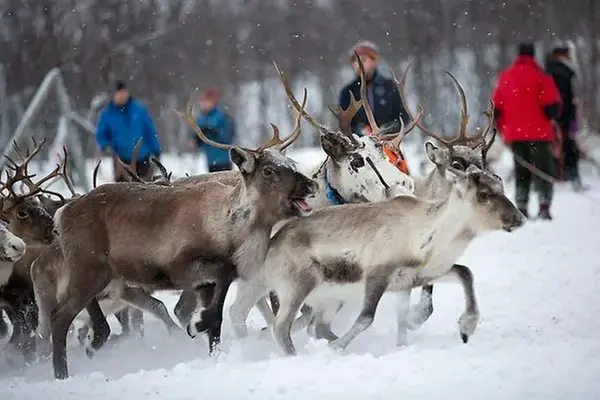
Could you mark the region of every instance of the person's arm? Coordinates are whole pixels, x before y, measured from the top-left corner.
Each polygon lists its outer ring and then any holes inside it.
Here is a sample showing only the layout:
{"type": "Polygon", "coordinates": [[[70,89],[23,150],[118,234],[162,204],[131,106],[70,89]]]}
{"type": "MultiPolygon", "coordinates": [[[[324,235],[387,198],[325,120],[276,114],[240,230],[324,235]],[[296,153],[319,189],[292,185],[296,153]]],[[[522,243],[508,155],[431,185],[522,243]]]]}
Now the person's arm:
{"type": "Polygon", "coordinates": [[[560,117],[562,103],[560,94],[553,78],[549,75],[544,74],[539,97],[540,104],[546,116],[549,120],[556,120],[560,117]]]}
{"type": "Polygon", "coordinates": [[[110,128],[108,124],[108,116],[106,112],[103,112],[100,117],[98,122],[95,136],[97,144],[102,152],[105,153],[109,151],[112,144],[112,138],[110,128]]]}

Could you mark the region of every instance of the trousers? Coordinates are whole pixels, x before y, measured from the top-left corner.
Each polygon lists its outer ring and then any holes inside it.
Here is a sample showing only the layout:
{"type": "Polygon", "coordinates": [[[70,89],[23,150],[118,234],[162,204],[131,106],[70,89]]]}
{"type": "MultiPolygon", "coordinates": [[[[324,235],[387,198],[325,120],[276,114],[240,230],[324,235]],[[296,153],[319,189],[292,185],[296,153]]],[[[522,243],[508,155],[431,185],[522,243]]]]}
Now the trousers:
{"type": "MultiPolygon", "coordinates": [[[[516,199],[517,207],[521,209],[526,209],[528,204],[532,183],[538,195],[540,205],[550,206],[553,198],[553,183],[532,173],[528,168],[520,164],[515,157],[516,193],[516,199]]],[[[553,177],[555,165],[550,142],[528,142],[515,142],[511,145],[513,153],[519,156],[533,166],[548,175],[553,177]]]]}

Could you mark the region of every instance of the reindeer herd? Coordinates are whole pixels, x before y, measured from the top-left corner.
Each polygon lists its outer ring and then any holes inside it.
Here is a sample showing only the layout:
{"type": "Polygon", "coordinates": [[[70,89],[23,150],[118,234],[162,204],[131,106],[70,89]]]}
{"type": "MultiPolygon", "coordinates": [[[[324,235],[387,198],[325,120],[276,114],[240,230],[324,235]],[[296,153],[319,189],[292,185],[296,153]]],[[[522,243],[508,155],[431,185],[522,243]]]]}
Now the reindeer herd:
{"type": "MultiPolygon", "coordinates": [[[[361,73],[361,101],[353,98],[347,109],[332,109],[339,122],[340,130],[323,125],[305,111],[306,89],[302,105],[297,101],[282,70],[275,66],[296,115],[292,133],[282,138],[275,124],[271,139],[255,150],[210,141],[192,119],[192,101],[181,116],[206,144],[227,149],[237,170],[174,179],[157,160],[153,160],[161,174],[147,183],[137,176],[134,165],[122,165],[132,181],[95,185],[99,164],[94,171],[94,189],[83,195],[76,193],[66,174],[67,153],[53,172],[35,182],[27,167],[45,143],[35,143],[32,151],[16,149],[21,161],[10,160],[5,180],[1,181],[0,270],[0,307],[10,323],[0,317],[0,339],[8,341],[4,351],[16,351],[27,364],[51,355],[56,379],[68,378],[66,346],[69,331],[76,318],[84,323],[77,336],[90,357],[105,344],[111,333],[106,317],[115,313],[125,332],[134,329],[142,334],[141,310],[160,318],[171,333],[185,327],[190,336],[207,333],[210,355],[219,345],[225,298],[232,282],[237,284],[236,298],[229,311],[233,329],[237,337],[247,336],[246,318],[256,305],[284,354],[296,355],[290,332],[306,328],[310,336],[326,339],[333,348],[343,349],[372,323],[378,303],[386,291],[397,295],[397,345],[407,344],[407,331],[423,324],[433,312],[433,282],[440,277],[455,276],[463,286],[466,307],[458,322],[461,339],[466,343],[478,324],[479,316],[471,269],[455,263],[475,236],[494,230],[511,231],[523,225],[526,220],[504,193],[502,180],[487,168],[486,155],[496,136],[486,137],[493,129],[493,103],[486,113],[489,126],[473,135],[467,135],[468,116],[465,91],[449,72],[461,98],[461,121],[457,137],[448,141],[422,125],[423,107],[395,132],[386,127],[378,128],[367,100],[365,72],[361,73]],[[442,145],[427,142],[424,151],[435,167],[423,181],[416,181],[391,163],[384,152],[385,147],[399,151],[402,139],[417,127],[442,145]],[[318,168],[305,176],[284,152],[300,135],[302,118],[317,128],[326,157],[318,168]],[[339,338],[331,329],[332,321],[345,302],[362,298],[362,308],[353,326],[339,338]],[[373,129],[373,136],[357,136],[350,131],[350,121],[362,106],[373,129]],[[163,289],[182,291],[174,311],[180,325],[173,321],[165,305],[152,294],[163,289]],[[71,192],[71,199],[43,188],[44,184],[56,178],[62,178],[71,192]],[[411,289],[422,286],[421,302],[410,308],[411,289]]],[[[400,80],[393,76],[400,96],[408,108],[403,94],[408,67],[400,80]]]]}

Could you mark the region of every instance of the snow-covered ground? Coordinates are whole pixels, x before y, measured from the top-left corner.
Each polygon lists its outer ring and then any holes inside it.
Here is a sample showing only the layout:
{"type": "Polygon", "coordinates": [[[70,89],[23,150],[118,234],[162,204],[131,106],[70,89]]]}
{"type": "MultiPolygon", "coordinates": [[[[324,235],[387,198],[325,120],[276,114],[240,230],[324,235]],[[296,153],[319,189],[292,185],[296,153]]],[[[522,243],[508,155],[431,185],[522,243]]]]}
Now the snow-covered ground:
{"type": "MultiPolygon", "coordinates": [[[[223,333],[223,352],[218,358],[208,359],[205,338],[190,339],[183,333],[169,337],[158,321],[148,315],[144,340],[123,341],[98,353],[93,359],[87,359],[82,349],[73,343],[69,351],[70,380],[54,381],[50,362],[43,362],[24,371],[10,370],[0,362],[0,400],[45,399],[49,400],[140,399],[180,400],[189,399],[372,399],[416,398],[423,399],[600,399],[600,297],[600,262],[597,257],[598,235],[596,230],[600,223],[600,180],[589,174],[590,192],[575,194],[566,186],[557,187],[552,222],[532,221],[514,233],[497,232],[477,239],[459,261],[473,268],[482,319],[478,328],[468,344],[462,344],[456,323],[464,305],[461,287],[451,283],[438,284],[434,292],[435,314],[421,329],[410,333],[408,348],[395,347],[394,295],[385,295],[377,312],[375,323],[341,354],[333,352],[321,341],[309,340],[303,331],[293,336],[300,355],[294,358],[282,357],[272,340],[257,337],[263,322],[255,310],[250,317],[251,334],[245,339],[233,338],[226,312],[223,333]]],[[[357,309],[349,308],[333,329],[340,333],[351,323],[357,309]]],[[[159,296],[172,309],[177,297],[173,293],[163,293],[159,296]]],[[[173,168],[175,161],[164,159],[168,167],[173,168]]],[[[233,300],[234,286],[228,297],[228,304],[233,300]]],[[[535,197],[529,212],[536,211],[535,197]]],[[[110,319],[117,332],[116,320],[110,319]]],[[[512,183],[506,186],[510,194],[512,183]]]]}

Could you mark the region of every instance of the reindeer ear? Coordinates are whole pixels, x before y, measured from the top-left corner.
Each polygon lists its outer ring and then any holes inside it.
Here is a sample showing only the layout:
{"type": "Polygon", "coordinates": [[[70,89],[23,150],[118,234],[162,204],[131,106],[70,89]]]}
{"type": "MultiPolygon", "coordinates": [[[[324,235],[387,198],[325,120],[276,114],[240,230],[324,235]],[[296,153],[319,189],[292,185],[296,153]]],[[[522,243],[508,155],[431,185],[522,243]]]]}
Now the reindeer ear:
{"type": "Polygon", "coordinates": [[[443,165],[449,161],[449,156],[445,150],[440,148],[436,146],[430,142],[425,142],[425,149],[427,157],[436,165],[443,165]]]}
{"type": "Polygon", "coordinates": [[[349,142],[339,137],[334,133],[322,133],[320,136],[321,146],[325,153],[334,160],[339,160],[345,155],[351,152],[352,150],[349,146],[349,142]]]}
{"type": "Polygon", "coordinates": [[[256,159],[255,155],[238,147],[234,147],[230,149],[230,157],[233,163],[235,163],[243,174],[250,174],[255,171],[256,163],[256,159]]]}

